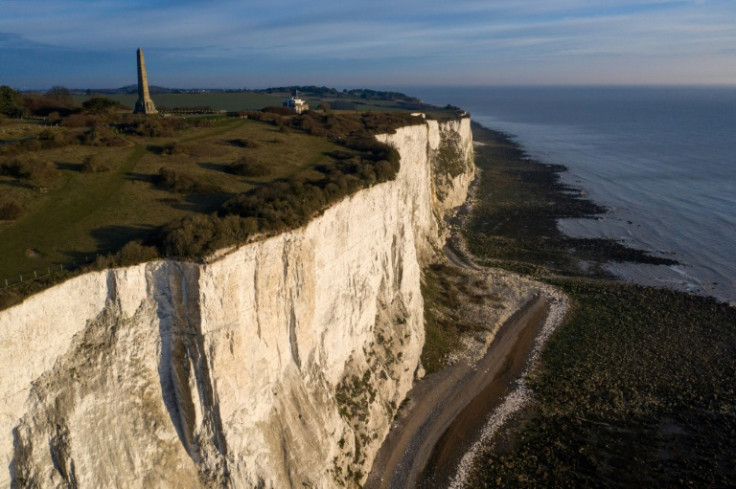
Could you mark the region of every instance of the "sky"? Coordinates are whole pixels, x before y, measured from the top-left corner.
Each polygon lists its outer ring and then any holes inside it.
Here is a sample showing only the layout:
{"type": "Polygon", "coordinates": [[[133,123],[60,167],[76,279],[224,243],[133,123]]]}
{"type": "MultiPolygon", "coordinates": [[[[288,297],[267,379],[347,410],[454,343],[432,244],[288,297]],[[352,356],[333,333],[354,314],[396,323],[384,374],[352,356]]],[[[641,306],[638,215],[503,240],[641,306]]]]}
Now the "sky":
{"type": "Polygon", "coordinates": [[[361,0],[126,0],[0,0],[0,83],[20,89],[42,89],[57,85],[73,88],[114,88],[136,83],[136,48],[144,49],[150,84],[177,88],[253,88],[311,84],[342,88],[381,88],[420,85],[736,85],[736,0],[361,0]]]}

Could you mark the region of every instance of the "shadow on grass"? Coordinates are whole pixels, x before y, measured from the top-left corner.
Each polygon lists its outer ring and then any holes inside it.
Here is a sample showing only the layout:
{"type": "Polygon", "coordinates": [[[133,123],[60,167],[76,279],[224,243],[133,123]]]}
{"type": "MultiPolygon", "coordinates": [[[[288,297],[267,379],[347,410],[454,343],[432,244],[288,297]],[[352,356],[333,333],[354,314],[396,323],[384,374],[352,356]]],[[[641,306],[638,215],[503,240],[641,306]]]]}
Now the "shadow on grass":
{"type": "MultiPolygon", "coordinates": [[[[140,226],[129,226],[111,225],[98,228],[91,231],[90,234],[95,240],[97,244],[97,253],[102,254],[106,254],[116,252],[126,244],[131,241],[140,239],[144,240],[154,232],[158,227],[150,225],[140,226]]],[[[70,256],[75,256],[76,252],[72,251],[65,252],[70,256]]],[[[85,255],[84,252],[79,255],[85,255]]]]}
{"type": "Polygon", "coordinates": [[[127,181],[136,182],[144,182],[148,183],[155,184],[157,175],[145,174],[144,173],[128,172],[125,177],[127,181]]]}
{"type": "Polygon", "coordinates": [[[82,164],[73,163],[61,162],[57,162],[56,165],[57,169],[62,170],[66,170],[70,171],[81,172],[82,170],[82,164]]]}
{"type": "Polygon", "coordinates": [[[21,188],[28,189],[33,189],[36,187],[35,186],[29,183],[23,181],[17,180],[9,180],[5,181],[0,181],[0,185],[11,187],[21,188]]]}
{"type": "Polygon", "coordinates": [[[205,193],[194,193],[185,195],[182,199],[178,199],[175,203],[172,201],[172,207],[176,209],[199,213],[208,214],[219,210],[223,203],[232,197],[234,194],[226,193],[207,194],[205,193]]]}
{"type": "Polygon", "coordinates": [[[214,163],[199,163],[199,166],[205,169],[230,174],[230,164],[214,163]]]}

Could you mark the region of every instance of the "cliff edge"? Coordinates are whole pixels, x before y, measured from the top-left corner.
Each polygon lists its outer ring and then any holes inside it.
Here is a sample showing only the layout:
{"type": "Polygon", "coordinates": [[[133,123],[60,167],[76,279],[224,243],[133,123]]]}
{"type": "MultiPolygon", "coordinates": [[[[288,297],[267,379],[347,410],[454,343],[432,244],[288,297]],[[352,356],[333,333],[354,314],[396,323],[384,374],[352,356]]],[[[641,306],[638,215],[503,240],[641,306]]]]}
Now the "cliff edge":
{"type": "Polygon", "coordinates": [[[443,243],[442,219],[448,210],[464,202],[474,171],[469,118],[401,128],[378,138],[396,147],[402,159],[397,179],[365,189],[336,204],[302,228],[225,252],[206,264],[160,261],[78,276],[0,313],[0,455],[4,463],[0,483],[3,487],[209,487],[320,488],[343,487],[363,482],[398,407],[412,385],[424,341],[420,265],[433,259],[443,243]]]}

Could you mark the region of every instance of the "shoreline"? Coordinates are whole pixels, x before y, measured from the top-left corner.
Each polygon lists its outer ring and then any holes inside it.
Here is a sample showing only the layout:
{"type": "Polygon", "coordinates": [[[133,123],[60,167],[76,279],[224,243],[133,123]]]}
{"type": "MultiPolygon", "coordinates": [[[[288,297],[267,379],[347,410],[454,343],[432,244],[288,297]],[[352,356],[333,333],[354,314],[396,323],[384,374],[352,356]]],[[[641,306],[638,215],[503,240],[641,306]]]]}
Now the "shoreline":
{"type": "Polygon", "coordinates": [[[618,262],[673,265],[638,250],[626,250],[620,243],[568,237],[553,224],[592,203],[568,191],[559,178],[560,168],[527,159],[522,148],[505,134],[475,125],[479,146],[476,158],[486,159],[478,165],[497,186],[480,185],[478,204],[463,226],[469,253],[485,266],[498,265],[563,289],[575,303],[573,312],[539,358],[532,382],[506,398],[506,406],[495,411],[485,432],[462,460],[458,477],[450,487],[500,487],[550,484],[551,479],[564,486],[606,485],[606,481],[629,481],[629,486],[656,486],[686,480],[723,486],[736,481],[735,469],[723,458],[736,452],[733,436],[736,429],[727,413],[736,400],[730,387],[736,367],[736,308],[714,298],[658,287],[636,285],[607,273],[605,263],[618,262]],[[530,409],[521,409],[533,390],[535,402],[530,409]],[[686,468],[693,463],[702,464],[693,472],[686,468]],[[502,213],[514,212],[514,223],[502,213]],[[549,439],[556,439],[554,448],[549,446],[549,439]],[[611,395],[618,401],[610,407],[611,395]]]}
{"type": "Polygon", "coordinates": [[[483,429],[488,411],[502,404],[521,370],[527,367],[533,354],[532,349],[551,314],[552,298],[540,293],[507,320],[494,337],[485,355],[477,363],[459,362],[416,382],[407,396],[410,400],[397,417],[374,462],[373,467],[364,485],[366,489],[398,489],[408,487],[436,487],[437,479],[447,482],[455,475],[457,464],[476,440],[474,434],[483,429]],[[427,469],[430,464],[441,467],[440,471],[427,469]]]}
{"type": "MultiPolygon", "coordinates": [[[[497,413],[500,408],[506,418],[529,400],[525,379],[539,356],[542,347],[556,327],[561,324],[569,308],[569,300],[554,287],[513,274],[533,296],[516,309],[496,330],[488,333],[490,339],[481,357],[466,354],[457,362],[416,382],[407,396],[408,402],[400,411],[378,453],[364,485],[365,489],[385,489],[415,487],[431,489],[440,484],[448,485],[458,480],[458,470],[464,473],[481,445],[499,426],[497,413]]],[[[450,235],[444,249],[445,261],[460,270],[467,270],[500,279],[510,273],[477,265],[468,251],[460,234],[477,201],[478,179],[473,184],[467,200],[448,221],[450,235]]]]}
{"type": "MultiPolygon", "coordinates": [[[[439,482],[456,489],[478,480],[478,471],[498,436],[507,437],[506,431],[519,430],[518,415],[523,419],[534,389],[528,382],[530,372],[539,368],[544,344],[569,309],[569,299],[561,292],[556,300],[565,304],[548,315],[540,334],[533,335],[534,347],[524,358],[523,369],[515,370],[511,384],[494,385],[495,377],[488,380],[488,384],[471,396],[466,392],[462,401],[466,406],[458,410],[457,396],[441,386],[456,364],[418,382],[415,387],[424,382],[424,390],[432,389],[432,383],[441,385],[439,391],[415,396],[414,391],[409,394],[413,400],[403,410],[384,443],[401,453],[401,460],[386,461],[386,456],[379,453],[365,486],[369,488],[407,487],[406,482],[418,476],[419,487],[436,487],[439,482]],[[398,443],[396,432],[413,423],[415,431],[419,431],[427,420],[432,420],[432,411],[412,420],[417,406],[433,395],[449,400],[452,406],[445,409],[445,416],[452,412],[453,421],[436,424],[428,430],[431,436],[422,435],[434,445],[427,456],[427,447],[420,447],[415,439],[398,443]],[[406,477],[393,484],[389,483],[381,470],[391,465],[406,477]],[[454,433],[455,428],[460,433],[474,432],[474,442],[454,433]],[[420,451],[420,461],[411,464],[404,460],[420,451]],[[483,396],[483,391],[494,391],[493,395],[483,396]]],[[[501,152],[507,163],[534,166],[525,170],[534,175],[522,183],[537,185],[535,197],[544,196],[539,201],[555,209],[522,215],[521,220],[503,231],[521,242],[516,249],[511,238],[500,243],[510,246],[512,260],[507,256],[492,258],[477,251],[481,243],[474,240],[482,227],[490,224],[483,214],[488,203],[479,198],[485,196],[479,184],[474,186],[469,198],[449,224],[453,231],[445,248],[446,260],[454,266],[477,271],[496,266],[542,282],[551,291],[560,290],[548,283],[568,286],[578,280],[581,287],[595,289],[595,283],[620,289],[649,290],[621,280],[605,272],[604,263],[624,259],[630,263],[673,264],[673,261],[650,256],[640,250],[632,250],[612,240],[571,238],[548,226],[561,216],[594,218],[605,210],[578,193],[573,193],[558,177],[565,168],[532,161],[508,135],[475,124],[474,129],[491,135],[491,139],[475,139],[478,150],[507,145],[501,152]],[[545,238],[539,241],[554,251],[546,255],[530,253],[527,246],[541,235],[545,238]],[[570,244],[581,247],[582,253],[570,252],[570,244]],[[594,262],[582,268],[578,264],[589,260],[594,262]],[[569,262],[560,257],[568,254],[569,262]]],[[[692,300],[693,308],[710,307],[708,298],[692,300]]],[[[501,223],[490,221],[494,232],[506,225],[510,219],[506,218],[501,223]]],[[[482,360],[498,354],[491,345],[482,360]]],[[[499,331],[492,344],[503,341],[504,333],[499,331]]],[[[680,292],[668,294],[662,288],[664,297],[676,297],[680,292]]],[[[509,357],[501,355],[497,362],[509,357]]]]}

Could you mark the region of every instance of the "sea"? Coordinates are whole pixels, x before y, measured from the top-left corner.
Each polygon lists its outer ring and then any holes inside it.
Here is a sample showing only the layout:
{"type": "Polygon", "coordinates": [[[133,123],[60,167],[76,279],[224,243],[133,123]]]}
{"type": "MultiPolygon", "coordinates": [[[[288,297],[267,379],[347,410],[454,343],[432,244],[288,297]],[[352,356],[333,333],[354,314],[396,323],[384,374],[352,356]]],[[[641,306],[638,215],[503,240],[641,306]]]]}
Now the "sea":
{"type": "Polygon", "coordinates": [[[609,238],[656,255],[676,260],[680,264],[665,266],[618,263],[609,266],[609,271],[624,280],[705,295],[736,305],[736,87],[401,87],[403,91],[436,105],[452,104],[467,110],[476,122],[511,135],[531,157],[543,163],[560,164],[569,168],[562,176],[564,182],[582,191],[584,196],[609,209],[600,219],[564,219],[557,223],[562,232],[575,237],[609,238]]]}

